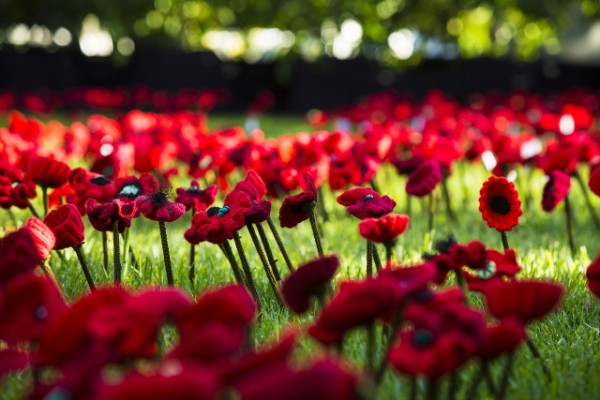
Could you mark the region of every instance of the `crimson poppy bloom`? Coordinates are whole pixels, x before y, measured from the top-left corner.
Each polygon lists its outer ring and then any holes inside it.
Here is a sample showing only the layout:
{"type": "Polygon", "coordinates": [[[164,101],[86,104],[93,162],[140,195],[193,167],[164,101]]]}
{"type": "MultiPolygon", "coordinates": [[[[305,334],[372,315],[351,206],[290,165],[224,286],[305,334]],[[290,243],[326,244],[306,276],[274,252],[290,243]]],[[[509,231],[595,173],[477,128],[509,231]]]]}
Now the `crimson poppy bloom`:
{"type": "Polygon", "coordinates": [[[0,239],[0,254],[3,254],[0,258],[0,287],[4,286],[17,276],[31,271],[40,264],[42,260],[41,256],[36,247],[35,241],[30,231],[23,228],[19,230],[11,233],[0,239]]]}
{"type": "Polygon", "coordinates": [[[302,370],[294,370],[287,367],[283,368],[276,366],[252,375],[251,378],[237,384],[236,388],[242,398],[246,400],[275,400],[280,399],[299,400],[303,399],[326,400],[349,400],[357,398],[357,378],[343,369],[338,363],[327,359],[323,359],[302,370]]]}
{"type": "Polygon", "coordinates": [[[595,296],[600,298],[600,255],[589,265],[586,271],[587,285],[589,289],[595,296]]]}
{"type": "Polygon", "coordinates": [[[339,262],[336,256],[329,256],[320,258],[304,264],[300,266],[286,278],[282,284],[281,292],[286,303],[295,313],[301,314],[307,311],[310,307],[310,299],[314,296],[323,296],[326,286],[332,279],[339,266],[339,262]]]}
{"type": "Polygon", "coordinates": [[[104,203],[108,202],[115,197],[117,193],[117,189],[114,183],[109,179],[104,176],[89,172],[82,168],[75,168],[69,175],[69,183],[75,193],[75,199],[74,203],[83,216],[86,212],[85,203],[88,198],[93,198],[100,203],[104,203]]]}
{"type": "Polygon", "coordinates": [[[396,205],[395,201],[387,196],[381,196],[375,191],[368,188],[357,188],[348,190],[338,196],[337,200],[339,204],[346,206],[348,214],[350,214],[360,219],[371,218],[377,218],[390,213],[396,205]]]}
{"type": "Polygon", "coordinates": [[[212,207],[205,211],[197,213],[192,219],[192,225],[184,234],[187,241],[193,244],[197,244],[203,241],[208,241],[215,244],[223,243],[225,240],[233,238],[233,233],[244,227],[246,213],[253,207],[250,199],[246,194],[239,191],[232,191],[225,198],[223,207],[212,207]]]}
{"type": "Polygon", "coordinates": [[[359,223],[359,231],[361,236],[372,242],[379,243],[393,242],[396,238],[406,231],[410,220],[409,216],[401,214],[389,214],[378,219],[372,218],[365,219],[359,223]]]}
{"type": "Polygon", "coordinates": [[[443,179],[442,170],[438,162],[431,160],[426,160],[410,173],[406,186],[406,193],[419,197],[423,197],[430,194],[434,190],[437,184],[443,179]]]}
{"type": "Polygon", "coordinates": [[[485,245],[478,241],[472,241],[465,245],[457,244],[453,245],[450,250],[450,256],[455,264],[461,266],[465,266],[474,270],[479,270],[485,268],[488,258],[488,254],[485,245]]]}
{"type": "Polygon", "coordinates": [[[549,212],[553,210],[568,194],[571,184],[571,179],[569,175],[559,170],[553,170],[548,175],[548,180],[545,185],[543,190],[542,205],[543,210],[549,212]]]}
{"type": "Polygon", "coordinates": [[[56,239],[55,249],[59,250],[70,247],[74,247],[80,244],[84,241],[84,224],[81,216],[76,206],[72,204],[64,204],[48,213],[43,222],[54,232],[56,239]]]}
{"type": "Polygon", "coordinates": [[[13,206],[22,209],[29,207],[31,198],[32,199],[37,196],[36,183],[30,180],[23,180],[22,172],[18,169],[5,165],[0,165],[0,175],[2,178],[3,186],[4,190],[9,190],[9,196],[7,200],[5,195],[0,201],[0,207],[7,209],[13,206]]]}
{"type": "Polygon", "coordinates": [[[183,204],[186,208],[186,210],[193,209],[197,212],[206,210],[210,205],[214,203],[218,190],[217,186],[215,184],[209,185],[206,189],[202,190],[196,180],[191,181],[190,188],[177,188],[176,193],[175,202],[183,204]]]}
{"type": "Polygon", "coordinates": [[[310,174],[305,174],[305,186],[304,191],[296,195],[286,197],[281,206],[279,214],[280,225],[285,228],[292,228],[309,218],[310,212],[314,209],[317,199],[317,189],[314,180],[310,174]]]}
{"type": "Polygon", "coordinates": [[[408,293],[393,280],[388,277],[378,278],[357,282],[351,281],[342,283],[337,293],[323,309],[315,323],[307,329],[311,336],[323,344],[328,345],[341,341],[347,332],[359,326],[365,326],[380,318],[389,317],[408,293]]]}
{"type": "Polygon", "coordinates": [[[26,222],[24,228],[30,232],[35,244],[37,251],[42,259],[46,259],[49,255],[53,248],[55,248],[56,239],[55,235],[49,226],[37,218],[31,216],[26,222]]]}
{"type": "Polygon", "coordinates": [[[118,221],[118,231],[121,233],[131,225],[131,220],[139,215],[139,211],[134,201],[123,201],[119,199],[114,199],[106,203],[100,203],[92,198],[88,198],[85,203],[86,213],[91,224],[97,231],[105,232],[113,230],[115,221],[118,221]]]}
{"type": "Polygon", "coordinates": [[[538,320],[543,318],[554,310],[558,305],[565,291],[563,286],[552,282],[536,281],[526,281],[492,282],[482,288],[482,292],[486,300],[487,308],[490,314],[498,319],[513,317],[525,324],[534,320],[538,320]]]}
{"type": "Polygon", "coordinates": [[[518,225],[518,218],[522,215],[521,202],[514,184],[503,177],[491,176],[483,185],[480,191],[479,208],[483,219],[490,228],[494,228],[499,232],[512,230],[512,228],[518,225]]]}
{"type": "Polygon", "coordinates": [[[478,355],[481,359],[487,361],[492,360],[505,353],[513,352],[527,337],[525,327],[522,322],[514,318],[508,317],[496,324],[486,326],[484,331],[482,345],[478,355]]]}
{"type": "Polygon", "coordinates": [[[512,248],[503,253],[489,248],[486,252],[486,263],[484,268],[471,271],[463,271],[468,286],[471,291],[482,291],[486,285],[496,282],[504,282],[505,278],[513,279],[521,269],[516,259],[516,253],[512,248]]]}
{"type": "Polygon", "coordinates": [[[61,186],[67,182],[70,171],[71,171],[68,165],[60,161],[47,157],[41,157],[33,156],[28,161],[25,176],[27,180],[30,180],[43,187],[52,188],[56,188],[61,186]]]}
{"type": "Polygon", "coordinates": [[[142,214],[147,218],[155,221],[164,222],[172,222],[180,218],[186,212],[186,207],[181,203],[170,201],[166,195],[166,194],[160,191],[157,191],[147,196],[140,196],[134,200],[135,202],[141,214],[142,214]]]}
{"type": "Polygon", "coordinates": [[[388,276],[392,279],[406,292],[407,296],[411,296],[427,290],[429,282],[431,282],[435,274],[435,268],[429,263],[422,264],[409,267],[394,267],[391,264],[381,270],[378,276],[384,277],[388,276]]]}
{"type": "Polygon", "coordinates": [[[37,276],[30,273],[17,277],[4,287],[0,304],[0,339],[10,344],[39,340],[48,324],[54,319],[59,317],[62,313],[66,311],[67,307],[60,293],[50,278],[37,276]]]}

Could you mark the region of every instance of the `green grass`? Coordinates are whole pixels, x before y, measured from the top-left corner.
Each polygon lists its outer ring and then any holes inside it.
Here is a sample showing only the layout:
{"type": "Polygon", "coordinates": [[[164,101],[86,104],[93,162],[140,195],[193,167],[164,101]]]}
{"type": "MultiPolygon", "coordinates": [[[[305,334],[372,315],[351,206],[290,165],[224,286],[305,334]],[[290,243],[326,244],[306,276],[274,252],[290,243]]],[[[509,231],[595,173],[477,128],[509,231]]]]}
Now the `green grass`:
{"type": "MultiPolygon", "coordinates": [[[[536,171],[528,180],[521,169],[517,185],[524,203],[520,225],[508,234],[509,243],[516,251],[523,270],[519,277],[553,279],[566,285],[567,293],[559,310],[542,322],[533,324],[527,329],[554,374],[551,382],[545,378],[538,362],[524,346],[517,354],[515,369],[510,379],[508,399],[587,399],[600,397],[600,357],[596,349],[600,332],[600,303],[588,291],[585,284],[585,269],[600,250],[599,233],[592,223],[579,187],[574,182],[570,195],[575,212],[575,241],[579,251],[572,257],[567,245],[563,204],[551,214],[541,211],[542,174],[536,171]]],[[[431,251],[434,241],[452,233],[460,243],[478,239],[493,248],[501,248],[500,235],[482,222],[478,207],[479,188],[488,175],[481,166],[456,165],[449,182],[453,206],[460,217],[457,223],[450,222],[446,217],[440,195],[436,199],[435,230],[427,233],[426,200],[412,199],[410,226],[396,247],[394,256],[406,264],[418,262],[424,252],[431,251]]],[[[182,234],[191,222],[188,214],[178,221],[168,225],[168,230],[176,284],[195,297],[212,286],[234,282],[233,273],[216,245],[204,243],[197,246],[197,280],[191,284],[187,278],[189,246],[182,234]]],[[[331,220],[322,224],[324,252],[338,254],[341,266],[335,281],[364,277],[365,242],[358,235],[357,220],[345,214],[345,209],[334,201],[337,194],[326,190],[323,200],[331,220]]],[[[306,327],[314,316],[296,317],[278,308],[257,255],[252,247],[248,232],[244,229],[241,234],[263,304],[262,314],[251,333],[255,346],[278,340],[292,326],[306,327]]],[[[130,233],[131,246],[142,267],[138,270],[127,264],[124,275],[124,283],[133,289],[147,285],[166,285],[158,228],[158,224],[141,217],[134,221],[130,233]]],[[[61,262],[55,255],[52,260],[58,280],[67,298],[73,300],[87,291],[86,284],[73,250],[63,250],[66,262],[61,262]]],[[[309,224],[307,220],[294,230],[279,230],[296,266],[317,256],[309,224]]],[[[381,191],[397,200],[396,212],[406,212],[408,205],[404,188],[405,178],[399,177],[387,166],[377,174],[376,181],[381,191]]],[[[100,234],[88,227],[84,246],[95,281],[100,284],[110,282],[112,274],[103,272],[100,234]]],[[[345,356],[359,371],[363,363],[365,348],[365,332],[358,330],[345,341],[345,356]]],[[[406,381],[389,371],[377,393],[379,399],[406,398],[406,381]]],[[[15,398],[25,391],[30,381],[29,374],[16,374],[7,379],[0,388],[0,398],[15,398]]],[[[317,356],[323,351],[315,342],[304,336],[297,347],[296,356],[301,360],[317,356]]],[[[460,378],[464,383],[476,372],[473,365],[466,367],[460,378]]],[[[18,226],[29,216],[27,211],[14,212],[18,226]]],[[[288,274],[283,260],[274,249],[282,275],[288,274]]],[[[494,364],[493,373],[498,379],[503,363],[502,359],[494,364]]],[[[12,230],[16,226],[3,214],[5,222],[0,225],[12,230]]],[[[481,298],[472,294],[471,303],[482,306],[481,298]]],[[[281,202],[275,200],[273,214],[275,220],[281,202]]],[[[284,132],[295,123],[278,128],[277,133],[284,132]]],[[[287,120],[278,118],[273,124],[281,124],[287,120]]],[[[482,398],[490,398],[486,391],[482,391],[482,398]]],[[[600,201],[593,199],[595,207],[600,201]]],[[[35,207],[41,211],[41,203],[35,207]]]]}

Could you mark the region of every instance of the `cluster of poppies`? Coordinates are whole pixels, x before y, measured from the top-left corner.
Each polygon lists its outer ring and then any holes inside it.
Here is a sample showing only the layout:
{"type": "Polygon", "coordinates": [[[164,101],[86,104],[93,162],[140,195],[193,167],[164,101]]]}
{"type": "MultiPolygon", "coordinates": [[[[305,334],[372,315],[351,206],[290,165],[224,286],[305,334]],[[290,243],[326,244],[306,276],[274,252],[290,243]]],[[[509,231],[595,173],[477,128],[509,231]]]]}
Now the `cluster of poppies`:
{"type": "MultiPolygon", "coordinates": [[[[0,376],[23,370],[31,371],[31,398],[113,399],[146,397],[276,399],[290,398],[345,399],[373,397],[388,370],[407,380],[406,396],[414,399],[425,386],[428,398],[437,398],[441,382],[450,381],[449,392],[475,398],[485,392],[498,400],[506,397],[515,354],[525,344],[550,380],[553,374],[527,331],[529,323],[543,319],[557,308],[565,292],[562,285],[548,281],[521,279],[518,258],[506,234],[519,224],[522,202],[509,172],[518,165],[537,166],[548,175],[541,206],[548,212],[564,200],[569,233],[573,223],[568,197],[572,177],[581,184],[592,218],[596,218],[588,191],[600,196],[600,142],[594,128],[598,106],[593,95],[582,93],[548,101],[525,94],[479,99],[466,108],[435,92],[417,104],[390,92],[373,96],[353,107],[331,113],[337,128],[268,139],[258,129],[248,135],[239,127],[210,132],[206,115],[184,111],[161,114],[132,111],[115,120],[99,114],[67,127],[56,121],[44,123],[11,111],[7,128],[0,128],[0,204],[16,227],[0,239],[0,376]],[[482,162],[492,173],[480,188],[479,207],[483,221],[501,234],[504,251],[492,249],[480,242],[456,243],[452,237],[440,242],[419,264],[408,266],[395,258],[398,238],[409,230],[410,216],[394,212],[397,202],[377,189],[375,175],[386,162],[406,176],[406,196],[429,197],[429,229],[433,228],[433,201],[438,184],[450,219],[454,216],[447,181],[458,161],[482,162]],[[196,247],[202,242],[218,248],[231,268],[233,284],[207,290],[194,299],[174,286],[181,284],[172,268],[167,225],[178,221],[187,212],[192,216],[183,238],[190,246],[188,279],[197,283],[196,247]],[[338,194],[336,202],[358,221],[355,228],[366,241],[365,278],[349,281],[336,277],[341,264],[335,255],[326,253],[321,233],[328,216],[322,200],[326,185],[338,194]],[[121,265],[123,259],[140,268],[127,238],[134,219],[142,217],[158,223],[167,288],[127,289],[121,265]],[[306,317],[269,347],[255,348],[253,331],[267,304],[306,317]],[[83,275],[91,291],[70,303],[64,299],[54,263],[70,268],[62,253],[71,247],[78,258],[83,275]],[[314,237],[315,255],[307,262],[290,258],[282,235],[308,220],[314,237]],[[102,241],[104,271],[112,270],[112,283],[95,281],[83,247],[86,224],[95,230],[89,240],[102,241]],[[350,335],[364,335],[364,366],[351,363],[344,345],[350,335]],[[301,362],[292,355],[300,339],[319,343],[318,350],[301,362]],[[253,266],[243,242],[246,231],[261,262],[253,266]],[[185,168],[190,183],[172,190],[172,178],[185,168]],[[255,283],[258,272],[266,275],[271,293],[261,293],[255,283]],[[12,211],[27,208],[32,216],[22,224],[12,211]],[[468,380],[457,378],[472,363],[478,363],[468,380]],[[503,365],[499,378],[489,371],[494,362],[503,365]],[[589,181],[582,179],[583,166],[589,167],[589,181]],[[108,237],[112,237],[112,264],[109,255],[108,237]],[[382,244],[386,258],[378,256],[382,244]]],[[[600,296],[600,257],[587,269],[588,287],[600,296]]],[[[329,114],[321,112],[310,120],[322,124],[329,114]]],[[[572,233],[568,240],[574,253],[572,233]]]]}
{"type": "Polygon", "coordinates": [[[209,110],[218,105],[227,101],[229,96],[226,90],[197,90],[187,89],[174,93],[163,91],[156,91],[146,86],[138,86],[132,89],[118,88],[114,89],[98,87],[73,88],[63,91],[51,91],[47,90],[21,93],[12,91],[0,91],[0,111],[6,111],[15,108],[23,109],[31,112],[48,113],[62,109],[70,109],[79,110],[83,108],[108,111],[127,110],[141,108],[148,108],[162,112],[195,108],[209,110]]]}

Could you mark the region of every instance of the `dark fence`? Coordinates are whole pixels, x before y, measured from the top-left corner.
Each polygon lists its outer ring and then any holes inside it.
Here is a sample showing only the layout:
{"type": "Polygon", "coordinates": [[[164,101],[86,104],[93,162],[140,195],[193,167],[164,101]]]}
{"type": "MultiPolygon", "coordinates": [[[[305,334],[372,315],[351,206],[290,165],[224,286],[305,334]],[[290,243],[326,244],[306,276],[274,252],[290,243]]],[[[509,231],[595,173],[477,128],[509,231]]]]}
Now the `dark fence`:
{"type": "Polygon", "coordinates": [[[175,49],[137,49],[127,63],[116,66],[111,59],[88,58],[77,52],[64,51],[51,53],[36,48],[23,53],[5,49],[0,52],[0,90],[33,91],[44,89],[61,91],[68,88],[93,86],[106,87],[131,87],[145,85],[157,90],[177,91],[184,88],[201,89],[227,89],[231,94],[231,100],[225,108],[231,111],[240,111],[252,100],[258,91],[265,89],[272,90],[276,100],[275,110],[282,112],[303,112],[314,107],[328,109],[350,103],[359,96],[389,88],[418,97],[433,88],[437,88],[460,100],[466,100],[470,94],[478,92],[505,92],[518,89],[541,93],[577,87],[600,89],[600,68],[565,64],[554,60],[543,60],[532,63],[516,63],[507,59],[441,60],[426,60],[417,67],[404,70],[391,70],[371,61],[360,58],[345,61],[325,59],[315,63],[308,63],[301,60],[286,60],[269,64],[249,64],[241,62],[223,62],[210,52],[186,53],[175,49]]]}

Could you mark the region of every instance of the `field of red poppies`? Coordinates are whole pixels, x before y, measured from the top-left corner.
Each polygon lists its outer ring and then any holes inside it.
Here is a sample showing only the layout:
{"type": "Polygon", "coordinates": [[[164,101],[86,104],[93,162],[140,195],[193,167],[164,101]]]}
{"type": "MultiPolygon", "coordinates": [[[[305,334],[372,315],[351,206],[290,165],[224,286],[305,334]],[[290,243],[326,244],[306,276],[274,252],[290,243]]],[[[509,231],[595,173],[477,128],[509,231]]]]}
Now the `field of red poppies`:
{"type": "MultiPolygon", "coordinates": [[[[189,102],[131,103],[127,93],[103,93],[147,110],[38,114],[7,110],[0,118],[0,397],[42,399],[372,399],[376,398],[475,399],[597,398],[600,394],[600,358],[595,350],[600,336],[600,257],[600,216],[600,93],[575,90],[544,96],[522,93],[476,96],[464,105],[435,90],[419,101],[390,92],[375,94],[339,110],[313,110],[306,119],[261,116],[269,98],[259,99],[246,118],[211,115],[207,111],[220,96],[194,94],[189,102]]],[[[49,111],[54,107],[44,103],[35,111],[49,111]]]]}

